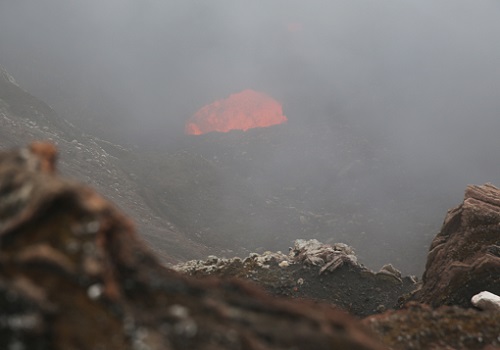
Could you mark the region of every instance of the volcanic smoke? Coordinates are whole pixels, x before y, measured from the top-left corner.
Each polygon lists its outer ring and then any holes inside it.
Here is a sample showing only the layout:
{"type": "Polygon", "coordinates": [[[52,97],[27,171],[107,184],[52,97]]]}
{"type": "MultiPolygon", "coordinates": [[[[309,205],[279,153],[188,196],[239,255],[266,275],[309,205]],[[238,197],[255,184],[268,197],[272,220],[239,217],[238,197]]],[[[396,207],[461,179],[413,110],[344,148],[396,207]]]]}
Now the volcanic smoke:
{"type": "Polygon", "coordinates": [[[199,135],[215,131],[220,132],[227,132],[231,130],[247,130],[253,128],[266,127],[283,123],[287,121],[287,117],[283,115],[281,104],[266,94],[248,89],[238,93],[230,95],[228,98],[219,100],[203,107],[197,112],[186,122],[185,133],[189,135],[199,135]]]}

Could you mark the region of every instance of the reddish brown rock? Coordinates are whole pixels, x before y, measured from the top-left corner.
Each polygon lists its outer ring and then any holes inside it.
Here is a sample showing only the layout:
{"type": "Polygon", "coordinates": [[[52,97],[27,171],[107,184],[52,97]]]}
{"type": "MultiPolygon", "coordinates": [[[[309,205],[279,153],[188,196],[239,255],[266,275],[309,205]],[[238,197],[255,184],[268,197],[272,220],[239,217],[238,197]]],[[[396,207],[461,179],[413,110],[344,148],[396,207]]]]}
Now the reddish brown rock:
{"type": "Polygon", "coordinates": [[[414,295],[414,299],[434,306],[447,305],[458,305],[466,307],[472,306],[471,301],[472,296],[482,291],[487,291],[500,295],[500,190],[489,183],[481,186],[467,186],[463,203],[459,206],[449,211],[440,232],[435,238],[431,244],[421,289],[414,295]]]}
{"type": "Polygon", "coordinates": [[[54,173],[55,151],[50,145],[38,144],[22,150],[0,153],[0,310],[0,349],[291,349],[382,349],[366,329],[348,315],[325,305],[275,299],[255,287],[235,280],[210,279],[201,281],[183,276],[162,266],[138,239],[131,222],[99,195],[87,187],[58,178],[54,173]]]}
{"type": "Polygon", "coordinates": [[[199,135],[215,131],[220,132],[227,132],[231,130],[241,130],[245,131],[252,128],[266,127],[286,122],[287,118],[283,114],[281,104],[266,94],[248,89],[238,93],[230,95],[228,98],[216,101],[203,107],[187,121],[185,129],[186,134],[193,135],[199,135]]]}
{"type": "Polygon", "coordinates": [[[410,349],[421,350],[444,349],[448,350],[485,349],[500,349],[500,312],[484,312],[472,309],[465,309],[455,306],[443,306],[436,309],[429,306],[412,302],[406,305],[405,309],[396,311],[389,311],[383,314],[371,316],[364,319],[363,323],[377,333],[382,341],[392,349],[410,349]]]}

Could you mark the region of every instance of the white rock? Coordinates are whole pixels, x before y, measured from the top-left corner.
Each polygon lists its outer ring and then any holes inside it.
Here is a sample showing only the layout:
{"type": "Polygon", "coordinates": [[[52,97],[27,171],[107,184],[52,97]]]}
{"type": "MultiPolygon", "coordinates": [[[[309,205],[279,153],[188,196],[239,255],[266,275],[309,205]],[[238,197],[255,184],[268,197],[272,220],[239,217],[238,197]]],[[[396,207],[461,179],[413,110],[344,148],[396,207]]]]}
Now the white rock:
{"type": "Polygon", "coordinates": [[[285,260],[279,263],[279,267],[288,267],[289,265],[289,263],[285,260]]]}
{"type": "Polygon", "coordinates": [[[93,285],[92,285],[88,288],[87,293],[90,299],[95,300],[99,298],[102,294],[104,290],[103,286],[99,284],[95,284],[93,285]]]}
{"type": "Polygon", "coordinates": [[[491,310],[500,311],[500,296],[498,296],[494,294],[487,291],[483,291],[473,296],[471,299],[472,304],[478,308],[482,310],[491,310]]]}

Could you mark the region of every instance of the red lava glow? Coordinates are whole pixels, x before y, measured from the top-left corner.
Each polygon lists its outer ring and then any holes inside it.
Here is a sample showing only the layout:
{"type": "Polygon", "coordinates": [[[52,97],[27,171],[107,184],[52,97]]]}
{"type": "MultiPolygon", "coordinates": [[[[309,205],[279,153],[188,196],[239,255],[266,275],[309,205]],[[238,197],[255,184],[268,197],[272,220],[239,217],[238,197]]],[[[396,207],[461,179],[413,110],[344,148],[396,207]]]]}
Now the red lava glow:
{"type": "Polygon", "coordinates": [[[266,127],[283,123],[287,121],[287,117],[283,115],[281,104],[272,98],[263,93],[248,89],[238,93],[230,95],[228,98],[216,101],[203,107],[197,112],[186,122],[185,133],[189,135],[199,135],[215,131],[220,132],[227,132],[231,130],[247,130],[253,128],[266,127]]]}

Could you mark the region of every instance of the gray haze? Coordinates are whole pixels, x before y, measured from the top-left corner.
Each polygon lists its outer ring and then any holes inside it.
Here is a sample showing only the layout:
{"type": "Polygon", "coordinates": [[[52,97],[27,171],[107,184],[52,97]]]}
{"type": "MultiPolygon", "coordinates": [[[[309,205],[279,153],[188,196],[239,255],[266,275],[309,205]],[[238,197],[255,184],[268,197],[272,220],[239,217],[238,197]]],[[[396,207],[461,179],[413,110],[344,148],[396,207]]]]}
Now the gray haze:
{"type": "MultiPolygon", "coordinates": [[[[291,125],[349,125],[356,128],[356,136],[376,145],[374,157],[384,157],[383,151],[399,153],[398,163],[386,173],[368,174],[359,179],[371,199],[388,197],[388,209],[399,206],[398,200],[410,201],[414,192],[430,200],[444,200],[446,208],[458,204],[466,184],[489,182],[500,186],[500,141],[497,135],[500,129],[500,2],[460,0],[393,0],[297,1],[291,0],[213,1],[107,0],[0,0],[0,62],[22,86],[54,107],[61,115],[106,137],[122,143],[171,145],[182,139],[185,120],[205,104],[248,88],[264,91],[280,101],[291,125]],[[412,194],[394,193],[394,175],[403,186],[412,185],[412,194]]],[[[333,139],[331,146],[316,152],[335,153],[333,139]]]]}

